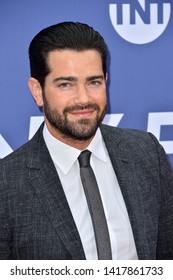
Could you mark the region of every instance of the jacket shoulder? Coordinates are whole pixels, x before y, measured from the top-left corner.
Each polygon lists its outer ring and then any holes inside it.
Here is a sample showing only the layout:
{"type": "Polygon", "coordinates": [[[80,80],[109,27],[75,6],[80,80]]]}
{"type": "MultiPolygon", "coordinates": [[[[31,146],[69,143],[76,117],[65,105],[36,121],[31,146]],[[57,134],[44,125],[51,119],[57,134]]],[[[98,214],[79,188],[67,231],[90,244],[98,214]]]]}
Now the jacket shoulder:
{"type": "Polygon", "coordinates": [[[6,169],[8,166],[11,167],[19,166],[23,166],[30,156],[34,154],[39,149],[41,145],[45,145],[42,143],[44,142],[42,134],[42,126],[41,126],[31,140],[30,140],[18,148],[8,155],[2,159],[0,161],[0,171],[5,165],[6,169]]]}
{"type": "Polygon", "coordinates": [[[131,142],[148,141],[146,142],[153,140],[157,142],[159,142],[158,141],[155,136],[151,134],[151,133],[136,129],[124,128],[120,128],[107,125],[101,125],[101,129],[103,136],[114,137],[119,141],[133,141],[131,142]]]}

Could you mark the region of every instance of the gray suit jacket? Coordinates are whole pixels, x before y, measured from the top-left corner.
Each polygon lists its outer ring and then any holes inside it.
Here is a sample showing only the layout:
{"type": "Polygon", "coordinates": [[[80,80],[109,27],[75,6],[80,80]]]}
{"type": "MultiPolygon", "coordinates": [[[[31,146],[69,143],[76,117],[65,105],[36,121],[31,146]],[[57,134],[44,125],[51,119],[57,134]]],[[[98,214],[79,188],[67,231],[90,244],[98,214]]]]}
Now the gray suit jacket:
{"type": "MultiPolygon", "coordinates": [[[[64,193],[61,183],[44,141],[42,134],[42,126],[33,138],[33,139],[10,155],[0,161],[0,259],[85,259],[85,255],[81,241],[64,193]]],[[[173,259],[173,178],[172,171],[165,154],[162,148],[153,135],[144,132],[133,130],[114,128],[109,126],[101,125],[102,134],[114,168],[125,201],[133,232],[138,255],[139,259],[173,259]]]]}

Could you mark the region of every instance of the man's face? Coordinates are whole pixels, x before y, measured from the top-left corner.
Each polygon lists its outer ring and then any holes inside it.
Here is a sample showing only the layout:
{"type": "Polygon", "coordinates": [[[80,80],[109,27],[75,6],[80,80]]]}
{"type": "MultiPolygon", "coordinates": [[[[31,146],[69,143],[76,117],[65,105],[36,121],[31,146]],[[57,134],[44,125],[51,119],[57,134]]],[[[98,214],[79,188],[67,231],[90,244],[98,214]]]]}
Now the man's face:
{"type": "Polygon", "coordinates": [[[93,137],[106,112],[106,83],[102,68],[102,63],[100,54],[94,50],[89,50],[80,52],[69,50],[64,50],[62,51],[53,51],[49,53],[48,60],[50,71],[49,75],[45,78],[45,85],[43,95],[43,108],[46,122],[50,132],[59,139],[63,138],[67,138],[75,140],[87,140],[93,137]]]}

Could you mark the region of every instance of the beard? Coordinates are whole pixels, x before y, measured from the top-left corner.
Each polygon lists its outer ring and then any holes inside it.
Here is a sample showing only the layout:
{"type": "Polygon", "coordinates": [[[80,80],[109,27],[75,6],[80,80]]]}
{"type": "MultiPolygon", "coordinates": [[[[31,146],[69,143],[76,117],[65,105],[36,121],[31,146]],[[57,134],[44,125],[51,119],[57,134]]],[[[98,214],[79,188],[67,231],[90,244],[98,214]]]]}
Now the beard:
{"type": "Polygon", "coordinates": [[[107,106],[106,104],[104,108],[102,111],[97,103],[88,103],[88,104],[84,106],[80,105],[76,105],[70,106],[65,108],[61,114],[57,109],[52,109],[44,93],[44,113],[51,126],[58,132],[62,133],[64,136],[72,139],[81,141],[90,139],[95,134],[97,129],[101,123],[106,113],[107,106]],[[68,118],[68,113],[70,112],[83,110],[84,109],[93,109],[96,111],[96,115],[95,119],[82,118],[78,120],[74,121],[70,121],[68,118]]]}

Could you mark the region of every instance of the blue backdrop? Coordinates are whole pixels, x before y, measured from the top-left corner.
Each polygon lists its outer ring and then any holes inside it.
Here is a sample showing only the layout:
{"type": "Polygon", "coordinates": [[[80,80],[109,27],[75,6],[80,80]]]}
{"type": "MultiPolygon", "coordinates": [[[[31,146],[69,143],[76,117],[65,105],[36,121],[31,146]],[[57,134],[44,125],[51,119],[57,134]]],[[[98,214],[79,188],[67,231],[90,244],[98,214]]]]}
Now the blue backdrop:
{"type": "Polygon", "coordinates": [[[162,0],[87,0],[13,0],[0,0],[0,112],[0,159],[27,141],[33,134],[42,120],[42,116],[29,92],[27,81],[30,75],[29,69],[28,48],[31,39],[43,28],[61,21],[80,21],[91,25],[103,35],[110,51],[109,68],[109,83],[108,88],[109,110],[104,122],[121,127],[137,128],[146,131],[150,131],[155,134],[173,163],[173,22],[172,1],[162,0]]]}

